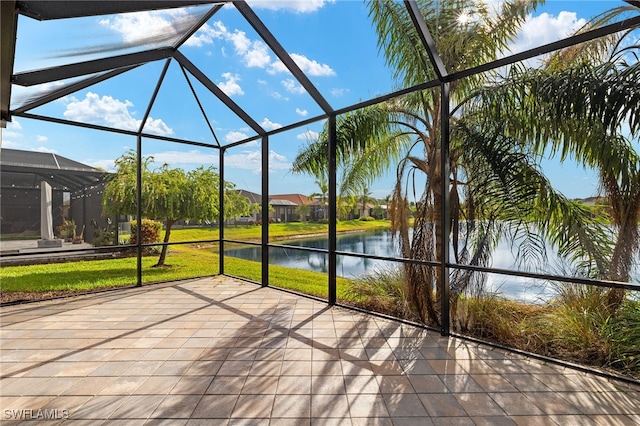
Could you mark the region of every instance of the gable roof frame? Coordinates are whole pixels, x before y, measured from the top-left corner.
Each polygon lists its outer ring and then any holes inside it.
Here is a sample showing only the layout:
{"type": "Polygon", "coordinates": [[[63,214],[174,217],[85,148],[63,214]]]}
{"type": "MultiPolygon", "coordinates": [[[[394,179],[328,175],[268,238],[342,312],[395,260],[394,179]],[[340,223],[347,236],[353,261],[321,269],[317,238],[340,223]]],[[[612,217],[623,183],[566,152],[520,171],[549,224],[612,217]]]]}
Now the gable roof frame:
{"type": "MultiPolygon", "coordinates": [[[[443,82],[449,82],[531,58],[582,42],[640,26],[640,17],[632,18],[553,43],[503,58],[477,67],[448,74],[442,63],[435,45],[415,0],[403,0],[430,59],[438,80],[409,88],[403,89],[335,111],[305,74],[244,0],[209,1],[205,0],[145,0],[94,2],[71,0],[51,1],[35,0],[3,1],[1,11],[2,37],[0,87],[0,125],[4,128],[12,116],[26,116],[25,111],[52,101],[71,91],[80,89],[109,78],[142,64],[161,59],[172,58],[176,60],[207,87],[210,91],[247,123],[259,135],[246,139],[243,143],[272,133],[266,131],[251,117],[219,90],[208,78],[177,49],[226,3],[232,3],[246,20],[307,91],[323,111],[323,115],[303,122],[317,121],[340,113],[352,111],[365,105],[384,101],[426,87],[433,87],[443,82]],[[15,54],[15,40],[18,14],[44,20],[165,9],[206,4],[214,5],[209,12],[187,31],[173,46],[43,69],[13,74],[13,58],[15,54]],[[10,110],[11,83],[27,86],[101,72],[105,75],[90,77],[83,81],[44,96],[15,110],[10,110]]],[[[639,0],[625,0],[628,4],[639,7],[639,0]]],[[[302,122],[286,126],[288,128],[298,127],[302,122]]]]}

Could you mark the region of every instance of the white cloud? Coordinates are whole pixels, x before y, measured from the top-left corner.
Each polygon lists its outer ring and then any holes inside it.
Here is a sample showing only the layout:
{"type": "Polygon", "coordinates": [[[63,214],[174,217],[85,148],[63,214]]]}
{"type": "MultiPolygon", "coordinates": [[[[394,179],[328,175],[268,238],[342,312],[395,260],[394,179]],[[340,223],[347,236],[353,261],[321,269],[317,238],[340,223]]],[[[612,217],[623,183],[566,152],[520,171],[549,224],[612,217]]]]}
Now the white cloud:
{"type": "Polygon", "coordinates": [[[233,44],[235,53],[243,58],[244,63],[248,67],[266,68],[271,62],[271,56],[267,45],[262,40],[252,40],[247,36],[245,32],[237,29],[233,31],[228,30],[226,26],[220,21],[216,21],[211,26],[207,24],[198,31],[195,35],[203,34],[199,40],[206,40],[212,43],[214,39],[218,39],[225,40],[233,44]]]}
{"type": "Polygon", "coordinates": [[[301,94],[306,93],[306,89],[299,84],[299,83],[292,79],[287,79],[282,81],[281,82],[281,83],[287,91],[296,94],[301,94]]]}
{"type": "Polygon", "coordinates": [[[42,147],[35,148],[34,151],[45,153],[56,153],[58,152],[54,149],[52,149],[47,147],[41,146],[42,147]]]}
{"type": "Polygon", "coordinates": [[[256,174],[261,171],[261,158],[262,158],[260,149],[253,151],[246,151],[239,153],[235,154],[225,155],[225,167],[231,167],[246,170],[250,170],[256,174]]]}
{"type": "MultiPolygon", "coordinates": [[[[139,44],[144,43],[150,45],[171,44],[179,40],[179,37],[199,19],[199,15],[190,15],[186,9],[174,9],[167,11],[150,11],[120,14],[113,17],[99,20],[99,24],[118,33],[125,44],[139,44]]],[[[231,32],[220,20],[210,24],[205,24],[186,41],[185,46],[200,47],[213,44],[215,40],[224,40],[232,43],[236,54],[242,57],[246,66],[267,69],[272,73],[288,71],[280,61],[273,62],[268,46],[260,39],[253,40],[248,37],[245,32],[237,29],[231,32]]],[[[314,12],[333,0],[253,0],[253,4],[259,7],[274,10],[288,10],[301,13],[314,12]]],[[[303,55],[292,53],[291,56],[301,69],[312,76],[330,76],[336,74],[329,66],[307,58],[303,55]]],[[[224,46],[222,50],[224,56],[224,46]]]]}
{"type": "Polygon", "coordinates": [[[279,92],[277,91],[275,91],[271,93],[270,96],[274,98],[274,99],[288,101],[289,99],[290,98],[283,95],[279,92]]]}
{"type": "Polygon", "coordinates": [[[96,168],[110,172],[116,172],[115,164],[114,160],[110,159],[96,159],[98,160],[91,159],[81,161],[81,162],[90,166],[96,168]]]}
{"type": "MultiPolygon", "coordinates": [[[[165,135],[169,135],[173,133],[173,130],[166,125],[161,119],[155,119],[149,116],[147,120],[143,129],[144,132],[152,134],[165,135]]],[[[142,120],[135,120],[139,123],[142,120]]]]}
{"type": "Polygon", "coordinates": [[[18,120],[14,118],[12,121],[8,122],[7,121],[6,129],[17,130],[21,130],[22,128],[22,127],[18,120]]]}
{"type": "Polygon", "coordinates": [[[220,32],[221,36],[233,43],[236,53],[243,55],[247,53],[252,45],[252,41],[247,37],[245,32],[237,29],[233,32],[229,32],[225,26],[220,22],[216,22],[217,26],[220,32]]]}
{"type": "Polygon", "coordinates": [[[300,116],[305,117],[308,115],[308,111],[303,109],[296,108],[295,112],[300,116]]]}
{"type": "Polygon", "coordinates": [[[242,132],[236,131],[231,131],[226,134],[224,138],[226,142],[231,143],[246,139],[250,136],[242,132]]]}
{"type": "Polygon", "coordinates": [[[15,149],[24,149],[23,145],[17,142],[10,140],[6,140],[4,137],[4,132],[3,135],[0,141],[0,147],[4,148],[15,149]]]}
{"type": "Polygon", "coordinates": [[[47,142],[49,137],[41,135],[37,135],[36,138],[37,141],[40,142],[47,142]]]}
{"type": "MultiPolygon", "coordinates": [[[[310,59],[303,55],[295,53],[291,53],[290,56],[302,71],[308,75],[317,77],[326,76],[335,76],[336,74],[334,70],[327,64],[320,64],[319,62],[310,59]]],[[[269,73],[274,74],[284,72],[289,72],[282,62],[278,60],[271,64],[268,70],[269,73]]]]}
{"type": "Polygon", "coordinates": [[[319,133],[314,131],[309,130],[305,132],[297,135],[296,137],[298,140],[313,141],[317,140],[319,133]]]}
{"type": "Polygon", "coordinates": [[[340,88],[332,88],[330,92],[334,97],[340,97],[342,96],[349,91],[348,89],[340,88]]]}
{"type": "MultiPolygon", "coordinates": [[[[262,155],[260,150],[252,150],[226,156],[225,157],[225,166],[230,166],[238,169],[249,170],[258,175],[262,170],[262,155]]],[[[269,171],[272,172],[276,170],[290,170],[291,164],[285,156],[274,151],[270,151],[269,156],[269,171]]]]}
{"type": "MultiPolygon", "coordinates": [[[[272,62],[271,51],[263,41],[258,39],[254,40],[248,37],[245,32],[237,29],[231,31],[220,21],[216,21],[210,25],[206,23],[189,41],[192,46],[199,46],[205,43],[213,43],[214,40],[223,40],[233,44],[236,55],[240,56],[247,67],[252,67],[266,69],[270,74],[274,74],[288,71],[279,59],[272,62]]],[[[311,76],[334,76],[335,72],[328,64],[322,64],[303,55],[295,53],[291,53],[291,57],[304,72],[311,76]]],[[[286,3],[296,3],[291,0],[286,3]]],[[[304,3],[313,3],[309,2],[304,1],[304,3]]]]}
{"type": "MultiPolygon", "coordinates": [[[[2,132],[3,137],[9,137],[11,138],[22,137],[22,134],[18,132],[7,130],[3,129],[2,132]]],[[[7,127],[8,128],[9,128],[8,124],[7,127]]]]}
{"type": "Polygon", "coordinates": [[[282,124],[273,122],[268,119],[269,118],[264,118],[264,119],[260,124],[263,128],[269,131],[270,130],[274,130],[282,127],[282,124]]]}
{"type": "MultiPolygon", "coordinates": [[[[161,11],[150,11],[120,14],[114,17],[100,20],[99,24],[118,33],[124,42],[130,44],[145,43],[150,45],[171,44],[178,41],[184,32],[193,26],[202,15],[196,14],[189,14],[188,9],[172,9],[161,11]]],[[[213,44],[216,39],[224,39],[226,35],[226,28],[219,21],[213,25],[205,24],[183,44],[187,46],[200,47],[213,44]]]]}
{"type": "Polygon", "coordinates": [[[238,95],[242,95],[245,93],[237,82],[240,80],[240,76],[236,74],[232,74],[228,72],[222,74],[222,76],[225,80],[225,81],[218,83],[218,87],[228,96],[238,95]]]}
{"type": "MultiPolygon", "coordinates": [[[[35,85],[27,87],[16,85],[13,86],[11,96],[11,107],[14,109],[25,105],[45,95],[53,93],[56,90],[65,86],[64,81],[55,81],[35,85]]],[[[54,100],[53,102],[65,102],[66,97],[62,97],[54,100]]]]}
{"type": "MultiPolygon", "coordinates": [[[[113,17],[99,20],[99,24],[118,33],[126,44],[137,44],[142,43],[154,45],[163,44],[171,44],[179,39],[185,31],[195,23],[199,16],[188,14],[185,9],[174,9],[167,11],[149,11],[120,14],[113,17]]],[[[205,32],[199,32],[187,42],[192,45],[200,45],[204,43],[210,43],[210,36],[205,32]]]]}
{"type": "Polygon", "coordinates": [[[562,39],[567,37],[585,24],[587,20],[580,18],[579,20],[575,12],[562,11],[556,16],[547,13],[543,13],[537,16],[529,16],[523,25],[519,34],[514,42],[510,47],[511,53],[517,53],[562,39]]]}
{"type": "Polygon", "coordinates": [[[273,10],[285,10],[300,13],[310,13],[318,10],[329,3],[334,3],[336,0],[252,0],[247,1],[252,7],[273,10]]]}
{"type": "Polygon", "coordinates": [[[298,66],[306,73],[312,76],[335,76],[335,71],[330,67],[326,64],[321,64],[314,60],[309,59],[303,55],[292,53],[291,56],[298,66]]]}
{"type": "Polygon", "coordinates": [[[245,66],[250,67],[264,68],[271,63],[271,57],[269,53],[268,46],[260,41],[253,41],[251,48],[244,54],[245,66]]]}
{"type": "MultiPolygon", "coordinates": [[[[97,93],[87,92],[84,99],[70,98],[70,102],[67,104],[64,115],[67,119],[75,121],[106,125],[121,129],[137,131],[142,121],[134,118],[128,110],[135,105],[131,101],[125,100],[124,102],[107,95],[100,97],[97,93]]],[[[174,131],[169,127],[160,119],[155,119],[149,117],[144,128],[146,132],[162,135],[170,135],[174,131]]]]}
{"type": "Polygon", "coordinates": [[[287,170],[291,168],[291,164],[286,157],[273,151],[269,151],[269,171],[280,170],[287,170]]]}
{"type": "MultiPolygon", "coordinates": [[[[120,14],[112,18],[100,19],[99,24],[104,27],[112,30],[119,34],[124,42],[129,44],[146,43],[151,45],[166,44],[171,44],[179,40],[179,37],[199,19],[199,15],[189,15],[185,9],[172,9],[164,11],[150,11],[120,14]]],[[[216,27],[205,24],[185,42],[185,46],[200,47],[206,45],[213,44],[214,40],[222,38],[220,29],[216,27]]]]}

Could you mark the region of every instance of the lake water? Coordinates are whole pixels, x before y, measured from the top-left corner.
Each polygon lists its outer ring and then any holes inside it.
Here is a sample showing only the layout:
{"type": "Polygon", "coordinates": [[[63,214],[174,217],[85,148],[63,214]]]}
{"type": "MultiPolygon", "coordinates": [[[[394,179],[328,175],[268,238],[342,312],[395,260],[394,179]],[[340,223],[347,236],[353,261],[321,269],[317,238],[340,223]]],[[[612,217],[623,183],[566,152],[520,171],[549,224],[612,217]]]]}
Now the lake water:
{"type": "MultiPolygon", "coordinates": [[[[491,273],[487,275],[487,289],[512,299],[533,302],[549,299],[553,292],[553,288],[541,280],[535,280],[530,278],[509,276],[491,273]]],[[[399,251],[390,231],[386,230],[368,232],[337,235],[337,250],[357,254],[365,254],[390,257],[399,257],[399,251]]],[[[269,252],[269,260],[271,264],[300,269],[326,273],[328,269],[328,254],[281,247],[270,247],[269,252]]],[[[555,253],[550,252],[544,265],[517,265],[515,256],[508,241],[502,241],[493,253],[491,266],[495,268],[552,274],[557,275],[564,275],[562,262],[555,253]]],[[[336,275],[347,278],[362,277],[375,271],[401,267],[401,263],[356,257],[338,255],[336,275]]],[[[225,250],[225,255],[255,261],[261,261],[261,251],[259,247],[247,246],[247,247],[225,250]]],[[[290,246],[323,249],[328,249],[328,238],[307,238],[280,242],[290,246]]]]}

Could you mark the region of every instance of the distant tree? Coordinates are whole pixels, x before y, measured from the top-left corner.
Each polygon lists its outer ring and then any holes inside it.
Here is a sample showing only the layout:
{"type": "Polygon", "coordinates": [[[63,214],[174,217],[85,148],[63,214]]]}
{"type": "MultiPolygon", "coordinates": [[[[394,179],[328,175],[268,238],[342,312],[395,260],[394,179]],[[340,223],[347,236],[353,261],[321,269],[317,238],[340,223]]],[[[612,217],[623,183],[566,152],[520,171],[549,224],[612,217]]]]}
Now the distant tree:
{"type": "Polygon", "coordinates": [[[323,213],[323,218],[327,220],[327,203],[329,190],[328,185],[327,179],[324,175],[319,173],[317,178],[315,182],[319,189],[319,192],[316,192],[309,195],[309,198],[319,198],[320,203],[322,207],[323,213]]]}
{"type": "Polygon", "coordinates": [[[378,203],[372,208],[371,215],[376,219],[382,219],[384,216],[384,208],[378,203]]]}
{"type": "MultiPolygon", "coordinates": [[[[142,215],[146,218],[163,220],[165,224],[164,244],[156,266],[164,266],[172,227],[178,220],[207,221],[217,221],[219,216],[219,175],[213,167],[201,167],[187,172],[178,168],[171,169],[166,163],[155,169],[150,168],[154,157],[144,157],[142,161],[142,215]]],[[[116,160],[116,172],[106,186],[103,198],[103,211],[107,214],[136,214],[136,172],[137,160],[135,152],[130,151],[116,160]]],[[[251,207],[247,200],[236,192],[234,184],[225,181],[225,215],[231,217],[250,214],[251,207]]]]}
{"type": "Polygon", "coordinates": [[[359,194],[360,202],[359,200],[360,214],[360,218],[368,216],[367,211],[366,205],[371,202],[375,202],[375,199],[371,197],[371,192],[368,186],[362,185],[360,189],[359,194]]]}
{"type": "Polygon", "coordinates": [[[298,205],[295,211],[300,217],[301,221],[306,221],[307,216],[309,216],[311,212],[311,208],[310,205],[306,204],[300,204],[302,205],[298,205]]]}
{"type": "Polygon", "coordinates": [[[349,220],[356,211],[358,211],[357,205],[358,197],[353,195],[346,195],[342,196],[337,196],[337,206],[338,216],[339,220],[349,220]]]}

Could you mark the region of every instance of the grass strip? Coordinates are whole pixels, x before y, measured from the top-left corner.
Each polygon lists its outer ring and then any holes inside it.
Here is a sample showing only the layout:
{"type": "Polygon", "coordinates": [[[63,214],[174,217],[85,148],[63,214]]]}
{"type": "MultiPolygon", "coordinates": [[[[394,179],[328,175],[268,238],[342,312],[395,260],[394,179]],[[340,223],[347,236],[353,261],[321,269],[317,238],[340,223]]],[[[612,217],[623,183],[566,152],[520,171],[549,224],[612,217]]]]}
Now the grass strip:
{"type": "MultiPolygon", "coordinates": [[[[136,284],[136,257],[126,257],[117,259],[82,261],[75,262],[3,267],[0,271],[0,287],[3,293],[16,292],[86,291],[132,285],[136,284]]],[[[167,258],[167,267],[154,267],[157,260],[156,256],[143,256],[142,274],[143,283],[147,283],[178,280],[218,274],[219,256],[216,248],[200,248],[190,245],[173,246],[167,258]]],[[[327,298],[327,274],[270,265],[269,274],[271,285],[324,298],[327,298]]],[[[260,282],[262,275],[262,263],[226,256],[225,261],[225,270],[228,274],[260,282]]],[[[348,280],[339,279],[340,286],[344,287],[348,280]]]]}

